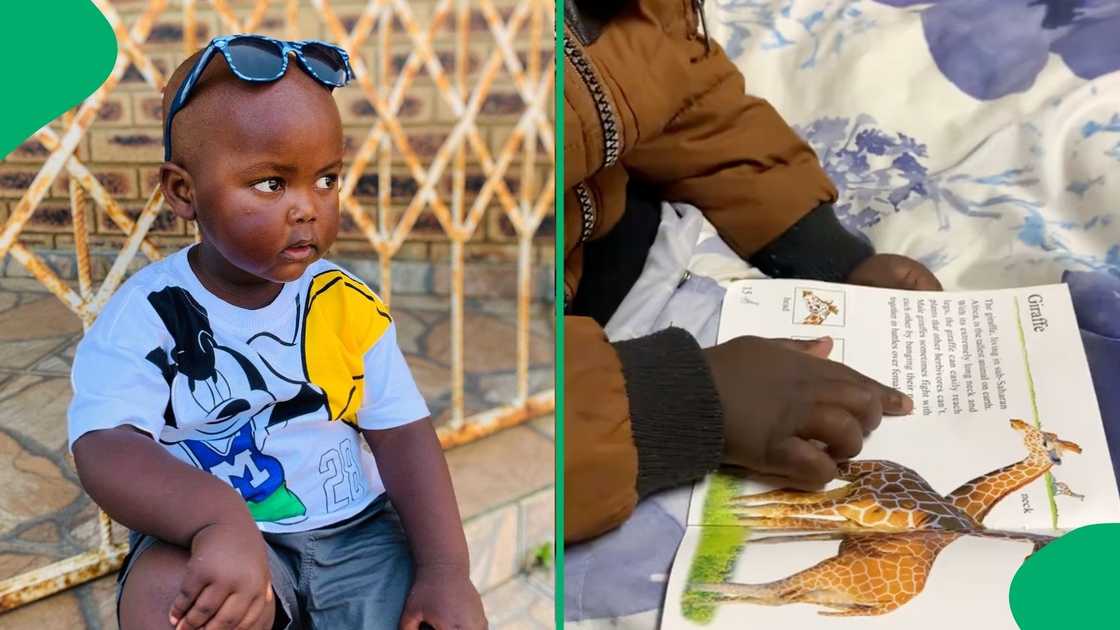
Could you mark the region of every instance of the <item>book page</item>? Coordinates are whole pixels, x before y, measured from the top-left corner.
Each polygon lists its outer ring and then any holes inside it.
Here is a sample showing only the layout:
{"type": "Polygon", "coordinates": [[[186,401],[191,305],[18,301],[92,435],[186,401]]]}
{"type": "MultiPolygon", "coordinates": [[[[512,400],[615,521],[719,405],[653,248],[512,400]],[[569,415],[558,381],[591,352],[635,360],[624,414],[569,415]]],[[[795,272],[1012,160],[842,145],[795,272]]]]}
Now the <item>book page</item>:
{"type": "MultiPolygon", "coordinates": [[[[812,339],[827,335],[835,339],[831,358],[911,395],[916,404],[912,416],[884,418],[880,428],[868,438],[856,460],[879,460],[908,469],[936,495],[977,501],[978,525],[999,529],[1067,529],[1120,517],[1120,500],[1091,379],[1067,288],[1063,285],[977,292],[910,292],[795,280],[746,280],[730,285],[722,312],[720,341],[742,335],[812,339]]],[[[736,493],[747,496],[776,488],[762,481],[744,481],[736,493]]],[[[689,523],[701,524],[702,511],[694,504],[689,523]]],[[[694,491],[694,503],[707,494],[694,491]]],[[[829,488],[846,485],[837,480],[829,488]]]]}
{"type": "Polygon", "coordinates": [[[730,285],[722,313],[720,341],[741,335],[812,339],[827,335],[835,339],[831,358],[913,396],[916,410],[908,417],[887,417],[853,461],[841,465],[842,477],[816,493],[786,491],[761,479],[722,471],[695,485],[685,536],[674,563],[662,619],[662,627],[917,628],[1015,628],[1006,600],[1013,576],[1027,557],[1067,529],[1120,518],[1120,500],[1091,379],[1067,288],[1063,285],[966,293],[920,293],[783,280],[750,280],[730,285]]]}

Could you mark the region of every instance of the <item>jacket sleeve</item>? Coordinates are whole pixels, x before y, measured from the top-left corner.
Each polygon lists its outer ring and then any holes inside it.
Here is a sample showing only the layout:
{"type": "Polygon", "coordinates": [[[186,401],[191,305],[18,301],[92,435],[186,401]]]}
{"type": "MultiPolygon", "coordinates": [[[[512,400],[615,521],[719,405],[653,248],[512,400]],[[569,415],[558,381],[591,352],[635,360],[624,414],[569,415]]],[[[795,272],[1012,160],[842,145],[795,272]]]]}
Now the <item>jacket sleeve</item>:
{"type": "Polygon", "coordinates": [[[723,448],[721,405],[700,347],[688,333],[675,327],[649,336],[612,344],[594,319],[568,316],[565,320],[565,463],[565,541],[576,542],[599,535],[621,524],[633,510],[638,499],[659,490],[695,481],[718,466],[723,448]]]}
{"type": "Polygon", "coordinates": [[[707,42],[698,32],[698,15],[690,8],[693,3],[676,0],[644,0],[616,19],[590,49],[618,107],[625,131],[622,162],[631,174],[657,187],[666,200],[689,202],[702,210],[727,242],[746,259],[817,207],[835,201],[836,191],[812,150],[790,127],[767,101],[748,95],[743,75],[714,40],[707,42]]]}

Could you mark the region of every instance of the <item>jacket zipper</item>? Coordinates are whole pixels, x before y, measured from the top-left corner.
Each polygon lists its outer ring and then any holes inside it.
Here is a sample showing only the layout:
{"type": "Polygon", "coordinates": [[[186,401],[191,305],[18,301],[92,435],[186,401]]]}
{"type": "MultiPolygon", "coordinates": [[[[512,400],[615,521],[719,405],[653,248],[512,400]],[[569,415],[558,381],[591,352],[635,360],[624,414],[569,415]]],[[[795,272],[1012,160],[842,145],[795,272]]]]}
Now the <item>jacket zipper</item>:
{"type": "Polygon", "coordinates": [[[580,207],[582,224],[578,243],[582,243],[588,241],[594,229],[596,218],[596,214],[593,199],[589,188],[583,181],[574,186],[573,190],[576,196],[580,207]]]}
{"type": "MultiPolygon", "coordinates": [[[[603,168],[607,168],[617,163],[622,149],[622,141],[619,123],[606,91],[600,83],[584,53],[569,37],[565,36],[564,44],[566,57],[570,60],[580,78],[586,86],[593,99],[600,122],[604,140],[603,168]]],[[[579,203],[582,221],[579,242],[585,242],[590,238],[596,223],[597,216],[590,188],[582,181],[573,188],[579,203]]]]}
{"type": "Polygon", "coordinates": [[[617,162],[622,150],[622,143],[618,120],[610,101],[607,92],[597,78],[591,65],[580,48],[566,35],[564,44],[566,55],[572,63],[581,79],[587,87],[595,104],[604,136],[604,158],[603,169],[612,166],[617,162]]]}

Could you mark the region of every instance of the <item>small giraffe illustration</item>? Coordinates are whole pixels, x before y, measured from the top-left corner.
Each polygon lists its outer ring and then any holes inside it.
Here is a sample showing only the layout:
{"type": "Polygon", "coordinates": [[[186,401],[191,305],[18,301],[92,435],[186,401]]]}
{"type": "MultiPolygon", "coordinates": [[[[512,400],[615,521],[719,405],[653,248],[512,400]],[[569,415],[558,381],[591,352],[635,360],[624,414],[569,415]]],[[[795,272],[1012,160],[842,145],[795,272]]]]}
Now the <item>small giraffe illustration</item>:
{"type": "Polygon", "coordinates": [[[776,491],[734,497],[731,502],[743,523],[757,530],[779,529],[832,530],[826,533],[772,536],[751,543],[772,543],[799,540],[842,540],[836,555],[789,577],[764,584],[721,583],[692,585],[691,590],[716,594],[718,600],[770,605],[809,603],[833,609],[819,614],[833,616],[868,616],[889,613],[920,594],[939,552],[964,535],[1030,541],[1035,552],[1054,538],[1048,535],[985,529],[981,521],[1000,500],[1049,471],[1066,452],[1081,453],[1079,446],[1013,418],[1010,427],[1022,433],[1028,457],[969,481],[947,496],[940,496],[917,472],[894,462],[875,460],[850,462],[840,465],[840,478],[850,483],[837,489],[822,492],[776,491]]]}
{"type": "Polygon", "coordinates": [[[1058,481],[1052,478],[1051,479],[1051,487],[1055,496],[1068,496],[1083,501],[1086,495],[1079,494],[1071,490],[1071,489],[1066,483],[1058,481]]]}
{"type": "Polygon", "coordinates": [[[803,324],[812,325],[822,325],[828,317],[839,313],[839,308],[831,301],[823,298],[815,294],[809,290],[802,290],[802,297],[806,304],[808,310],[808,314],[803,321],[803,324]]]}
{"type": "Polygon", "coordinates": [[[1075,443],[1062,440],[1055,434],[1042,431],[1019,419],[1013,419],[1009,422],[1014,429],[1023,433],[1023,441],[1028,450],[1028,456],[1022,460],[968,481],[947,495],[954,505],[978,521],[982,521],[991,509],[1008,494],[1025,486],[1050,470],[1052,466],[1060,464],[1062,454],[1068,452],[1081,453],[1081,447],[1075,443]]]}
{"type": "Polygon", "coordinates": [[[872,616],[886,614],[902,606],[922,592],[937,557],[949,544],[966,535],[1032,542],[1032,553],[1049,543],[1054,537],[1028,533],[981,530],[955,532],[932,530],[891,533],[863,533],[780,536],[761,539],[750,544],[761,544],[793,541],[841,539],[837,554],[786,578],[759,584],[726,583],[693,585],[692,590],[716,594],[716,600],[775,606],[797,603],[815,604],[831,610],[822,610],[817,613],[826,616],[872,616]]]}

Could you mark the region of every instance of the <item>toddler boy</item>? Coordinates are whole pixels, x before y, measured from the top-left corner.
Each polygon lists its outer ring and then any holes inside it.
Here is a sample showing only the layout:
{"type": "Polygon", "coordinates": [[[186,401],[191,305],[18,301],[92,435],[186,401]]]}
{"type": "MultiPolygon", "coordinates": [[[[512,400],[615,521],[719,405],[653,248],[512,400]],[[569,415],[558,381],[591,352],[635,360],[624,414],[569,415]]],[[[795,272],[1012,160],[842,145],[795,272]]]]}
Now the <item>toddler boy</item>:
{"type": "Polygon", "coordinates": [[[330,91],[352,78],[345,51],[322,42],[289,42],[243,35],[217,38],[174,71],[164,94],[166,160],[159,173],[165,201],[176,215],[197,225],[202,241],[140,270],[119,289],[79,345],[72,373],[74,397],[69,413],[69,440],[83,487],[108,514],[132,530],[129,554],[120,573],[119,616],[123,630],[161,628],[407,628],[485,628],[480,596],[470,582],[468,553],[448,471],[426,407],[397,345],[395,324],[386,307],[366,285],[323,257],[338,235],[339,179],[343,154],[341,120],[330,91]]]}

